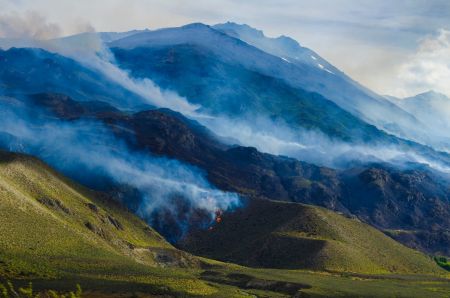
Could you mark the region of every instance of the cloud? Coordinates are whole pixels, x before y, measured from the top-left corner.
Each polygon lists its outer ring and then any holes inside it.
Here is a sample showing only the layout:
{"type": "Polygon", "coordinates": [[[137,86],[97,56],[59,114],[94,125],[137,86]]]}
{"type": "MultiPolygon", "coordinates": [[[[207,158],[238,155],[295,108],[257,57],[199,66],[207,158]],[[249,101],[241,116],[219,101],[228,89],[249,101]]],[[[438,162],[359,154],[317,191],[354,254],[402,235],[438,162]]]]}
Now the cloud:
{"type": "Polygon", "coordinates": [[[13,13],[0,15],[0,37],[18,39],[48,39],[58,37],[62,33],[61,28],[57,24],[48,22],[45,17],[34,11],[28,11],[22,14],[13,13]]]}
{"type": "Polygon", "coordinates": [[[450,31],[445,29],[440,29],[436,35],[429,36],[422,40],[416,53],[411,56],[400,68],[399,79],[400,86],[395,95],[403,97],[408,95],[412,95],[426,91],[431,90],[440,92],[450,96],[450,31]]]}

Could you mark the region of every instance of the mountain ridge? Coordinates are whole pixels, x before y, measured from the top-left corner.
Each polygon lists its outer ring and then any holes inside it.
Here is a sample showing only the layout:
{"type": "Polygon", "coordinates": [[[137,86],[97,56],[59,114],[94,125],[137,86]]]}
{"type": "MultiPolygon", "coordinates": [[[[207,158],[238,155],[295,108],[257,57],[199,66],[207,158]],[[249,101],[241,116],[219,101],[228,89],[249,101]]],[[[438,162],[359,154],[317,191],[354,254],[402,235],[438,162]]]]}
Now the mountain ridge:
{"type": "Polygon", "coordinates": [[[349,214],[351,213],[380,229],[422,230],[426,237],[407,239],[406,244],[430,252],[448,253],[445,243],[450,243],[450,235],[445,232],[449,217],[447,212],[450,201],[448,194],[448,180],[441,180],[431,171],[417,165],[404,169],[398,169],[393,165],[375,164],[362,165],[346,170],[337,170],[306,163],[290,158],[261,153],[256,148],[225,145],[204,127],[180,114],[163,109],[151,110],[130,114],[119,111],[109,112],[112,108],[106,108],[107,113],[97,110],[69,109],[72,99],[60,100],[58,95],[46,94],[39,94],[30,98],[35,104],[39,104],[58,117],[67,121],[92,117],[108,125],[118,138],[137,150],[177,159],[199,167],[206,171],[211,182],[222,190],[241,193],[246,196],[298,202],[322,206],[349,214]],[[434,226],[437,230],[425,231],[422,226],[426,223],[428,227],[434,226]]]}
{"type": "MultiPolygon", "coordinates": [[[[341,78],[336,76],[331,80],[327,79],[328,75],[334,77],[331,73],[324,72],[322,68],[316,66],[311,68],[308,64],[299,64],[299,66],[293,66],[294,64],[285,61],[281,58],[265,52],[259,48],[248,44],[243,40],[225,34],[220,31],[214,30],[214,26],[210,26],[196,22],[193,26],[187,25],[180,27],[162,29],[135,35],[114,41],[108,46],[130,49],[140,46],[150,45],[155,46],[170,45],[177,45],[185,43],[194,43],[205,47],[216,52],[227,61],[232,61],[227,53],[233,53],[237,55],[239,63],[252,70],[256,70],[266,75],[270,75],[284,80],[293,86],[319,93],[333,101],[346,110],[377,126],[381,125],[389,131],[397,134],[401,131],[393,130],[392,122],[375,118],[381,116],[396,115],[398,124],[403,120],[405,126],[410,128],[413,123],[417,126],[417,119],[398,108],[388,101],[356,83],[345,76],[341,78]],[[361,110],[363,102],[367,109],[361,110]],[[338,83],[335,79],[342,80],[338,83]]],[[[403,135],[412,132],[409,130],[403,130],[403,135]]]]}

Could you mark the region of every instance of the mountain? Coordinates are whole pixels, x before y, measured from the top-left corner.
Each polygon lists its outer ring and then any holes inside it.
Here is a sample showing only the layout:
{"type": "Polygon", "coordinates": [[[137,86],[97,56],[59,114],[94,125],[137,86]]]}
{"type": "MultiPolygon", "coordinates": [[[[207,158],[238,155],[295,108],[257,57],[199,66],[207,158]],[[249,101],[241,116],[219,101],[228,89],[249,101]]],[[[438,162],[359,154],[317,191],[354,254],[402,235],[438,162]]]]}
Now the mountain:
{"type": "MultiPolygon", "coordinates": [[[[149,110],[130,114],[107,106],[91,103],[87,105],[58,94],[37,94],[30,97],[31,102],[38,107],[47,109],[59,118],[68,121],[79,119],[96,119],[106,124],[117,137],[139,152],[144,152],[177,159],[206,170],[209,181],[220,189],[239,193],[249,197],[298,202],[322,206],[337,211],[358,216],[361,220],[387,232],[393,237],[399,239],[410,246],[432,254],[449,254],[450,235],[448,231],[450,215],[449,178],[442,177],[429,168],[413,164],[409,168],[401,169],[388,164],[378,163],[361,165],[347,170],[339,170],[318,166],[290,158],[262,153],[254,148],[226,145],[209,130],[179,113],[164,109],[149,110]],[[398,237],[399,233],[390,233],[395,230],[401,230],[413,237],[398,237]]],[[[164,227],[160,227],[159,231],[165,235],[164,227]]],[[[132,209],[130,201],[124,201],[132,209]]]]}
{"type": "MultiPolygon", "coordinates": [[[[319,147],[314,152],[325,151],[338,140],[375,148],[388,146],[410,159],[419,156],[418,160],[437,159],[439,164],[449,164],[448,154],[433,152],[431,139],[428,133],[421,134],[420,138],[406,134],[407,139],[398,138],[370,124],[366,118],[357,113],[352,114],[334,103],[331,97],[324,97],[319,91],[315,92],[308,91],[313,84],[307,80],[316,80],[316,76],[306,71],[313,67],[309,65],[298,66],[263,51],[241,40],[202,24],[193,24],[182,27],[163,29],[135,34],[108,44],[120,68],[127,70],[136,79],[150,79],[163,88],[175,91],[190,102],[201,106],[200,112],[217,117],[229,117],[232,126],[233,121],[243,124],[244,129],[250,129],[275,138],[286,135],[291,135],[289,142],[304,144],[308,147],[319,147]],[[323,132],[325,141],[329,137],[331,144],[324,149],[316,139],[309,142],[308,133],[323,132]],[[293,83],[288,79],[290,75],[306,85],[293,83]],[[259,124],[255,119],[264,118],[263,124],[259,124]],[[280,127],[281,133],[274,132],[274,128],[280,127]],[[410,140],[420,140],[420,144],[410,140]]],[[[382,97],[388,111],[379,111],[379,107],[372,108],[368,99],[368,109],[376,114],[399,120],[394,122],[400,125],[406,111],[382,97]]],[[[240,144],[257,147],[264,152],[272,152],[269,144],[251,142],[252,138],[237,134],[231,135],[228,129],[222,129],[223,136],[239,138],[240,144]]],[[[408,125],[403,125],[408,133],[412,133],[425,127],[414,116],[408,115],[408,125]]],[[[303,159],[282,146],[277,153],[303,159]]],[[[335,86],[330,87],[336,94],[351,87],[335,86]]],[[[314,72],[319,72],[317,82],[323,80],[322,70],[314,66],[314,72]]],[[[376,150],[375,156],[380,159],[385,158],[384,150],[376,150]]],[[[342,166],[336,160],[321,165],[337,167],[342,166]]],[[[311,160],[317,163],[327,161],[325,156],[311,160]]],[[[202,121],[206,126],[215,127],[206,122],[202,121]]]]}
{"type": "Polygon", "coordinates": [[[313,66],[331,74],[339,75],[343,76],[344,74],[317,54],[317,53],[305,47],[303,47],[295,40],[287,36],[281,36],[274,38],[272,38],[265,36],[264,32],[245,24],[238,24],[231,22],[226,22],[228,23],[219,24],[211,26],[211,27],[228,35],[241,40],[265,52],[281,58],[285,61],[295,64],[313,66]]]}
{"type": "MultiPolygon", "coordinates": [[[[120,48],[118,62],[138,77],[146,76],[156,80],[157,76],[150,76],[155,73],[150,59],[141,52],[140,59],[126,59],[126,50],[136,53],[138,48],[165,50],[169,55],[172,48],[178,49],[182,46],[190,48],[190,51],[196,52],[198,57],[213,54],[221,61],[233,65],[239,65],[250,71],[281,80],[291,87],[317,93],[334,102],[347,111],[369,123],[401,136],[419,140],[427,135],[420,123],[414,117],[382,97],[363,87],[345,75],[312,51],[299,46],[297,42],[285,37],[274,39],[266,38],[261,32],[248,26],[229,23],[211,27],[203,24],[196,23],[176,28],[169,28],[145,32],[126,37],[109,43],[110,48],[120,48]]],[[[196,72],[190,75],[179,69],[176,73],[162,74],[172,77],[197,75],[198,82],[202,82],[202,78],[209,75],[210,71],[198,62],[198,58],[182,59],[187,58],[179,55],[161,61],[156,67],[163,68],[164,64],[174,64],[192,65],[196,72]]],[[[174,82],[169,87],[184,95],[183,90],[174,82]]],[[[210,99],[221,100],[216,94],[208,94],[210,99]]],[[[190,100],[198,100],[195,95],[185,95],[190,100]]],[[[198,83],[195,90],[201,91],[203,86],[198,83]]],[[[219,77],[213,76],[218,82],[224,82],[219,77]]]]}
{"type": "Polygon", "coordinates": [[[239,64],[226,62],[214,53],[201,49],[194,45],[187,44],[164,46],[147,46],[130,49],[112,48],[116,59],[122,68],[131,70],[132,75],[139,78],[150,78],[164,88],[175,90],[194,104],[200,104],[206,111],[215,115],[225,115],[232,118],[251,118],[255,115],[262,115],[272,119],[284,121],[292,126],[321,131],[330,136],[346,140],[361,140],[368,141],[381,138],[385,135],[373,126],[367,124],[317,93],[308,92],[302,89],[293,88],[282,80],[253,71],[239,64]]]}
{"type": "Polygon", "coordinates": [[[52,51],[56,51],[59,49],[86,50],[86,48],[99,47],[102,42],[109,42],[142,32],[147,31],[147,29],[143,30],[134,30],[126,32],[87,32],[65,37],[43,40],[28,38],[22,38],[18,39],[12,38],[4,38],[0,37],[0,49],[7,50],[14,48],[40,48],[52,51]]]}
{"type": "Polygon", "coordinates": [[[40,49],[18,48],[12,48],[8,50],[0,50],[0,94],[27,94],[41,92],[58,92],[67,94],[80,100],[93,100],[110,102],[122,107],[131,108],[136,105],[141,105],[146,101],[136,94],[112,81],[102,74],[85,66],[74,60],[63,56],[40,49]]]}
{"type": "Polygon", "coordinates": [[[145,269],[145,266],[158,267],[194,267],[199,265],[199,261],[187,254],[177,250],[156,232],[105,194],[95,192],[80,186],[59,174],[42,162],[29,156],[0,151],[0,229],[2,236],[0,243],[0,276],[13,278],[30,276],[53,277],[78,273],[82,270],[96,274],[100,274],[114,270],[123,270],[136,273],[145,269]]]}
{"type": "MultiPolygon", "coordinates": [[[[63,56],[36,49],[11,49],[0,53],[0,79],[3,91],[17,97],[36,92],[60,92],[71,96],[34,96],[37,105],[53,107],[63,118],[91,117],[108,123],[119,137],[138,149],[182,160],[206,170],[210,181],[223,190],[259,196],[275,200],[281,199],[319,205],[336,210],[358,215],[361,219],[383,230],[405,232],[389,234],[409,245],[429,253],[448,254],[450,235],[446,232],[448,225],[446,183],[427,170],[405,172],[386,165],[378,166],[366,165],[357,170],[352,171],[348,178],[344,173],[328,168],[262,154],[255,149],[231,146],[204,129],[198,129],[198,124],[185,126],[189,121],[181,115],[159,111],[130,113],[130,107],[140,110],[144,101],[136,95],[105,78],[99,73],[63,56]],[[126,112],[122,112],[109,104],[124,105],[126,112]],[[366,190],[371,196],[370,200],[360,200],[366,190]],[[118,127],[127,127],[131,130],[123,131],[118,127]],[[434,215],[434,210],[443,210],[434,215]],[[413,184],[409,181],[423,181],[413,184]],[[435,226],[434,230],[425,227],[435,226]],[[411,201],[404,198],[415,198],[411,201]]],[[[300,110],[305,123],[309,121],[311,126],[318,125],[330,133],[351,136],[365,130],[369,138],[384,134],[319,96],[305,92],[302,97],[280,82],[274,85],[268,85],[272,78],[251,86],[262,95],[264,90],[286,90],[286,94],[293,93],[292,104],[303,98],[305,110],[277,104],[288,112],[300,110]],[[314,98],[323,101],[323,105],[314,105],[314,98]],[[338,117],[328,118],[334,111],[338,117]],[[327,111],[322,117],[315,120],[323,111],[327,111]],[[360,123],[359,128],[352,127],[356,123],[360,123]]],[[[424,156],[442,158],[434,151],[414,145],[424,156]]],[[[157,60],[166,61],[159,55],[149,55],[157,60]]],[[[394,138],[385,138],[392,144],[400,141],[394,138]]],[[[187,84],[187,90],[197,90],[191,85],[187,84]]],[[[279,113],[275,108],[266,111],[279,113]]],[[[232,72],[222,78],[233,77],[232,72]]],[[[160,232],[164,233],[164,227],[159,227],[160,232]]],[[[270,100],[268,96],[261,104],[270,100]]],[[[243,91],[246,84],[242,84],[243,91]]]]}
{"type": "Polygon", "coordinates": [[[231,213],[220,214],[220,219],[212,228],[192,232],[178,245],[182,248],[195,254],[224,261],[238,263],[246,266],[291,269],[305,269],[327,271],[378,273],[402,273],[413,272],[420,273],[439,272],[434,261],[413,250],[409,249],[389,238],[381,232],[362,223],[356,219],[347,218],[322,208],[292,203],[284,203],[261,200],[251,200],[245,208],[231,213]]]}
{"type": "Polygon", "coordinates": [[[415,96],[402,99],[393,99],[393,102],[413,115],[422,122],[426,124],[429,129],[428,133],[430,137],[436,139],[433,143],[437,143],[438,148],[445,151],[449,151],[450,145],[450,134],[448,133],[450,129],[450,104],[450,99],[445,95],[433,91],[429,91],[415,96]]]}
{"type": "MultiPolygon", "coordinates": [[[[184,65],[186,61],[194,61],[190,58],[177,60],[180,64],[162,63],[162,72],[169,71],[164,83],[158,80],[156,82],[168,88],[168,82],[179,82],[186,92],[199,99],[206,109],[210,110],[246,121],[256,117],[265,115],[275,121],[286,122],[290,125],[296,127],[293,131],[302,128],[313,131],[320,130],[331,137],[354,142],[371,142],[398,146],[403,151],[407,152],[412,150],[428,158],[435,159],[444,165],[450,162],[450,158],[444,154],[435,152],[430,148],[396,138],[383,132],[341,109],[332,102],[315,93],[311,93],[290,87],[281,81],[256,73],[252,73],[242,68],[227,65],[212,57],[210,63],[204,64],[204,68],[210,76],[199,79],[196,74],[198,65],[187,63],[187,69],[184,65]],[[183,70],[183,75],[175,78],[170,72],[183,70]],[[211,98],[224,99],[220,100],[210,100],[211,98]],[[222,82],[218,86],[217,79],[222,82]]],[[[54,92],[66,94],[78,100],[107,102],[124,110],[136,111],[150,108],[148,97],[162,95],[157,89],[139,86],[137,90],[121,80],[121,76],[115,80],[98,70],[72,59],[40,49],[19,49],[13,48],[7,51],[0,51],[0,94],[29,94],[41,92],[54,92]],[[135,90],[138,94],[129,89],[135,90]]],[[[132,62],[153,59],[153,63],[160,61],[168,61],[166,52],[156,53],[148,49],[134,49],[131,53],[127,52],[132,62]],[[140,51],[145,57],[139,56],[140,51]],[[135,50],[138,56],[133,56],[135,50]]],[[[163,106],[173,106],[172,102],[165,100],[159,100],[163,106]]],[[[141,63],[144,73],[149,69],[146,63],[141,63]]],[[[198,56],[193,60],[206,62],[205,58],[198,56]]],[[[181,48],[180,56],[186,52],[181,48]]],[[[239,140],[245,144],[245,139],[239,140]]],[[[181,104],[181,111],[185,105],[181,104]]]]}

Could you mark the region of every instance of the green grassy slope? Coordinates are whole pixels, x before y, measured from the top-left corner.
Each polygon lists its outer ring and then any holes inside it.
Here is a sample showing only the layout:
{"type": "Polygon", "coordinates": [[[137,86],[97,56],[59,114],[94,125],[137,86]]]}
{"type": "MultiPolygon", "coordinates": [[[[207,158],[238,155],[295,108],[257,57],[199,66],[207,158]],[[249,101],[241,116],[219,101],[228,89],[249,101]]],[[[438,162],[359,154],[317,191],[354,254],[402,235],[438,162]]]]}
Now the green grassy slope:
{"type": "Polygon", "coordinates": [[[35,158],[0,151],[0,282],[11,279],[17,287],[25,285],[32,280],[35,291],[54,289],[60,291],[72,291],[77,283],[81,284],[86,297],[285,297],[290,297],[301,292],[302,297],[389,297],[393,293],[398,297],[443,297],[450,292],[450,281],[434,276],[391,276],[347,275],[295,270],[253,269],[195,257],[175,249],[138,218],[100,195],[84,188],[63,177],[35,158]]]}
{"type": "Polygon", "coordinates": [[[31,275],[44,276],[56,276],[62,273],[95,272],[118,270],[131,264],[143,264],[153,266],[194,266],[198,261],[188,255],[176,250],[157,233],[138,218],[102,196],[75,184],[64,178],[36,159],[26,156],[0,152],[0,273],[14,277],[31,275]]]}
{"type": "Polygon", "coordinates": [[[323,208],[299,204],[258,200],[250,201],[250,207],[223,216],[222,221],[211,230],[197,231],[188,236],[180,245],[190,252],[208,257],[255,267],[321,270],[341,272],[352,272],[374,274],[399,273],[438,274],[446,274],[435,263],[431,258],[404,246],[388,237],[381,232],[357,220],[348,218],[323,208]]]}

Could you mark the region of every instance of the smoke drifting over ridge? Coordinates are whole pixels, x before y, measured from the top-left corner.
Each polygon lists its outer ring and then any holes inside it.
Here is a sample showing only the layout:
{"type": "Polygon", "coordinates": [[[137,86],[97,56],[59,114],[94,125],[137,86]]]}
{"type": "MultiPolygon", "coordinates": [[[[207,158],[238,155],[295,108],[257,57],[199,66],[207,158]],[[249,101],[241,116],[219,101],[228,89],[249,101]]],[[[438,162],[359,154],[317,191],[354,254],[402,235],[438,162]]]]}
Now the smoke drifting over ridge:
{"type": "Polygon", "coordinates": [[[211,186],[199,169],[174,160],[154,157],[148,154],[130,151],[126,145],[115,138],[106,127],[96,121],[64,121],[50,120],[34,108],[29,110],[21,103],[10,99],[0,98],[0,144],[7,149],[31,154],[39,157],[64,173],[89,185],[99,177],[105,177],[111,180],[115,185],[130,187],[137,190],[141,196],[137,212],[142,217],[151,223],[155,220],[161,223],[164,219],[155,217],[161,212],[168,214],[175,220],[178,230],[175,235],[167,235],[171,240],[181,236],[189,224],[192,216],[197,212],[202,212],[203,216],[212,220],[217,209],[226,210],[239,206],[240,202],[238,195],[220,191],[211,186]],[[177,203],[183,204],[183,214],[179,214],[177,203]]]}
{"type": "Polygon", "coordinates": [[[338,168],[345,168],[356,163],[383,162],[388,162],[400,165],[411,162],[424,164],[441,172],[450,173],[449,165],[434,160],[412,150],[405,150],[394,145],[378,144],[354,144],[333,139],[318,131],[302,129],[294,130],[285,123],[275,122],[261,115],[242,116],[238,119],[231,119],[223,115],[213,116],[201,111],[201,106],[192,104],[174,92],[161,90],[154,82],[147,78],[141,79],[133,78],[127,71],[120,69],[117,65],[111,52],[97,33],[87,33],[76,36],[52,41],[47,44],[47,49],[69,57],[96,71],[100,72],[116,83],[146,99],[148,103],[156,107],[168,108],[180,112],[204,125],[219,136],[233,139],[243,146],[252,146],[263,152],[279,155],[284,155],[320,165],[338,168]]]}
{"type": "Polygon", "coordinates": [[[0,38],[9,38],[17,40],[24,39],[28,39],[43,40],[58,37],[62,33],[61,28],[57,24],[48,22],[42,15],[32,11],[28,11],[23,16],[16,13],[12,14],[0,14],[0,38]]]}
{"type": "Polygon", "coordinates": [[[48,41],[43,45],[45,49],[71,58],[79,62],[85,66],[95,70],[103,74],[112,81],[137,94],[146,100],[145,104],[149,104],[154,106],[168,108],[187,115],[194,115],[199,106],[190,104],[187,100],[170,91],[165,91],[161,89],[153,82],[149,79],[136,79],[131,77],[126,71],[121,69],[116,65],[113,55],[105,45],[98,34],[94,33],[85,33],[76,36],[48,41]]]}
{"type": "Polygon", "coordinates": [[[108,78],[145,99],[141,104],[149,104],[154,106],[168,108],[182,113],[188,115],[194,115],[199,106],[193,105],[187,102],[187,100],[170,91],[161,90],[156,84],[149,79],[134,79],[125,71],[116,66],[113,56],[93,27],[82,23],[78,26],[89,27],[89,32],[63,38],[57,38],[61,31],[57,25],[53,23],[49,23],[44,17],[34,12],[29,12],[24,15],[13,14],[7,15],[0,15],[0,48],[7,49],[13,47],[34,47],[39,48],[71,58],[88,67],[103,74],[108,78]],[[7,38],[2,41],[1,38],[7,38]]]}
{"type": "MultiPolygon", "coordinates": [[[[93,172],[106,175],[118,183],[130,185],[143,192],[142,201],[137,211],[143,217],[151,221],[155,212],[162,210],[178,213],[169,197],[186,197],[191,207],[206,210],[211,216],[215,209],[233,208],[240,201],[236,195],[220,192],[211,187],[202,174],[198,170],[174,161],[149,157],[137,152],[130,152],[127,147],[114,139],[100,124],[95,122],[59,123],[38,123],[39,130],[29,118],[17,113],[9,115],[9,119],[23,119],[19,124],[11,125],[1,124],[4,132],[18,137],[23,151],[39,156],[66,173],[82,167],[86,173],[93,172]],[[60,168],[63,164],[68,168],[60,168]]],[[[172,92],[163,91],[150,80],[133,78],[125,71],[119,68],[109,50],[103,43],[99,35],[95,33],[87,33],[59,40],[35,41],[37,46],[73,59],[88,67],[101,73],[116,83],[141,96],[145,103],[178,111],[199,121],[218,135],[234,139],[240,144],[255,147],[261,151],[269,153],[289,156],[305,161],[333,167],[345,167],[355,162],[378,162],[383,161],[401,164],[410,162],[423,163],[440,171],[450,173],[448,166],[412,151],[406,151],[393,145],[355,144],[334,140],[317,131],[295,130],[282,123],[275,123],[267,118],[250,116],[234,120],[220,115],[215,117],[197,112],[202,108],[191,104],[185,99],[172,92]]],[[[181,229],[184,228],[183,218],[179,223],[181,229]]]]}
{"type": "Polygon", "coordinates": [[[260,151],[276,155],[282,155],[324,166],[336,168],[348,168],[356,163],[387,162],[402,166],[409,163],[423,164],[443,173],[450,173],[450,165],[426,156],[412,149],[407,150],[396,145],[379,144],[375,143],[371,144],[352,143],[333,139],[318,131],[302,129],[294,129],[279,121],[275,122],[265,117],[253,115],[236,119],[221,117],[198,118],[197,120],[220,136],[232,143],[236,142],[242,145],[255,147],[260,151]]]}

